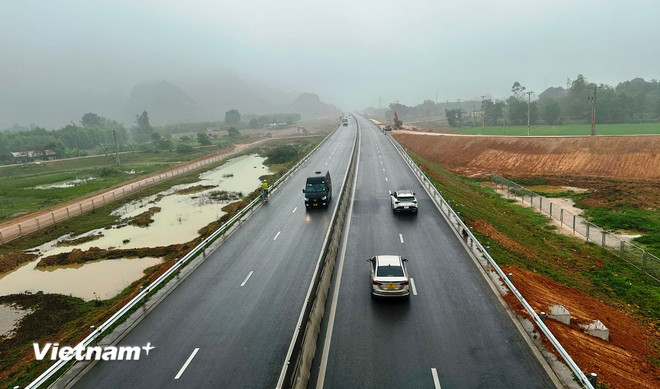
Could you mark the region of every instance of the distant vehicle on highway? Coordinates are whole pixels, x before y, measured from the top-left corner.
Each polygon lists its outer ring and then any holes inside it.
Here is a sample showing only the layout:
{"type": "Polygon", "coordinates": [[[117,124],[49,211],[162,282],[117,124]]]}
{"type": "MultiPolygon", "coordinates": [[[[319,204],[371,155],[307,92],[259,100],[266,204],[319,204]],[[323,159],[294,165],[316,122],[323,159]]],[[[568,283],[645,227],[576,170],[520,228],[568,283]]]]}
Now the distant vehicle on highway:
{"type": "Polygon", "coordinates": [[[409,289],[410,285],[410,280],[405,263],[408,259],[395,255],[378,255],[367,260],[371,263],[371,281],[372,295],[379,297],[409,297],[410,293],[409,289]]]}
{"type": "Polygon", "coordinates": [[[344,126],[348,126],[348,119],[346,118],[345,117],[342,121],[342,125],[344,126]]]}
{"type": "Polygon", "coordinates": [[[407,212],[417,214],[418,210],[418,203],[416,198],[415,193],[410,190],[398,190],[391,193],[391,206],[393,213],[407,212]]]}
{"type": "Polygon", "coordinates": [[[329,171],[324,174],[320,171],[316,171],[314,176],[307,177],[305,188],[302,190],[305,195],[305,203],[306,209],[322,206],[327,207],[332,197],[332,183],[329,171]]]}

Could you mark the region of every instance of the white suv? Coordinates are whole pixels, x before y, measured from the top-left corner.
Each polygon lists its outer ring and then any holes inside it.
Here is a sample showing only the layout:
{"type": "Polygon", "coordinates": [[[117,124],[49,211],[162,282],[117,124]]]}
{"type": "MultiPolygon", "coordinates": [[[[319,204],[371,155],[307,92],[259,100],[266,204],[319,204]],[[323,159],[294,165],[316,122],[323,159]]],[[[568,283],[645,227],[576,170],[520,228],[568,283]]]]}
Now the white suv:
{"type": "Polygon", "coordinates": [[[418,203],[416,198],[415,193],[410,190],[398,190],[391,193],[391,205],[393,213],[402,212],[409,212],[417,214],[418,208],[418,203]]]}

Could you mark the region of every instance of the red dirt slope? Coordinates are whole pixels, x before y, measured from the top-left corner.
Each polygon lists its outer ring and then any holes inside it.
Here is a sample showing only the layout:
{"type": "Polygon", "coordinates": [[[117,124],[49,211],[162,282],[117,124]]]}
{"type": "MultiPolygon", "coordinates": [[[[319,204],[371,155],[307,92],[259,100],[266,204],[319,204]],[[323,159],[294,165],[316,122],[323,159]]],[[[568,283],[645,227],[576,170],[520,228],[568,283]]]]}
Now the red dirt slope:
{"type": "Polygon", "coordinates": [[[455,135],[406,131],[397,131],[392,134],[407,148],[424,158],[465,176],[484,176],[493,173],[509,176],[527,177],[531,176],[596,177],[607,177],[626,179],[660,180],[660,136],[607,136],[585,137],[499,137],[455,135]]]}

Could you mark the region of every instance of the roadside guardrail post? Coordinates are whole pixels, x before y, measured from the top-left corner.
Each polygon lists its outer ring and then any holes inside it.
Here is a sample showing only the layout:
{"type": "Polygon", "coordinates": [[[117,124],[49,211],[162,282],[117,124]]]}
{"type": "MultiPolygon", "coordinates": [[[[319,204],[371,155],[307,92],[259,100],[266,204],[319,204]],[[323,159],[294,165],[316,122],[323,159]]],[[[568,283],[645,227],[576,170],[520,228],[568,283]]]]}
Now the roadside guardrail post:
{"type": "Polygon", "coordinates": [[[563,227],[563,210],[564,212],[563,208],[560,208],[560,226],[563,227]]]}
{"type": "Polygon", "coordinates": [[[620,243],[620,258],[623,259],[624,255],[625,245],[625,241],[621,240],[620,243]]]}
{"type": "MultiPolygon", "coordinates": [[[[95,330],[96,332],[96,327],[94,325],[90,325],[90,334],[94,334],[95,330]]],[[[92,342],[93,345],[96,345],[96,338],[94,338],[92,342]]]]}
{"type": "Polygon", "coordinates": [[[589,232],[590,228],[589,227],[590,223],[588,221],[586,224],[586,240],[588,243],[589,239],[589,232]]]}
{"type": "Polygon", "coordinates": [[[641,251],[643,252],[642,259],[642,269],[645,270],[646,270],[648,257],[648,253],[644,250],[641,251]]]}
{"type": "Polygon", "coordinates": [[[594,386],[598,385],[597,384],[597,374],[592,372],[587,376],[587,380],[594,386]]]}
{"type": "Polygon", "coordinates": [[[575,233],[576,216],[577,215],[573,215],[573,219],[572,228],[573,233],[575,233]]]}
{"type": "Polygon", "coordinates": [[[602,230],[601,231],[601,245],[604,249],[605,246],[606,240],[606,232],[602,230]]]}

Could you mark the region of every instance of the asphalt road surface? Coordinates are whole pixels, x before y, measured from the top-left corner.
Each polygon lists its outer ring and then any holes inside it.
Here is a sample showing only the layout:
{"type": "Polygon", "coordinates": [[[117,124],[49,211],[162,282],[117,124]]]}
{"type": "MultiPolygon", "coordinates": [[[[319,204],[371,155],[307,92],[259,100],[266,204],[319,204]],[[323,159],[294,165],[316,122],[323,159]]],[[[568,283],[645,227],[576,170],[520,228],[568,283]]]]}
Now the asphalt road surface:
{"type": "Polygon", "coordinates": [[[478,269],[413,174],[388,140],[376,127],[364,119],[359,118],[362,137],[356,186],[348,235],[345,230],[345,257],[339,259],[330,296],[337,292],[338,298],[328,303],[309,384],[310,388],[548,388],[554,385],[478,269]],[[366,259],[379,254],[401,255],[407,258],[412,292],[408,301],[371,298],[369,263],[366,259]],[[411,189],[416,193],[419,203],[419,215],[393,215],[388,190],[411,189]]]}
{"type": "Polygon", "coordinates": [[[79,388],[271,388],[276,386],[329,224],[348,165],[357,129],[352,119],[348,127],[340,126],[315,155],[271,197],[269,203],[256,213],[120,342],[119,346],[143,346],[149,344],[154,348],[147,356],[143,350],[139,361],[117,361],[99,362],[75,384],[79,388]],[[303,190],[306,177],[317,170],[330,170],[333,181],[333,198],[329,209],[305,211],[303,190]]]}

